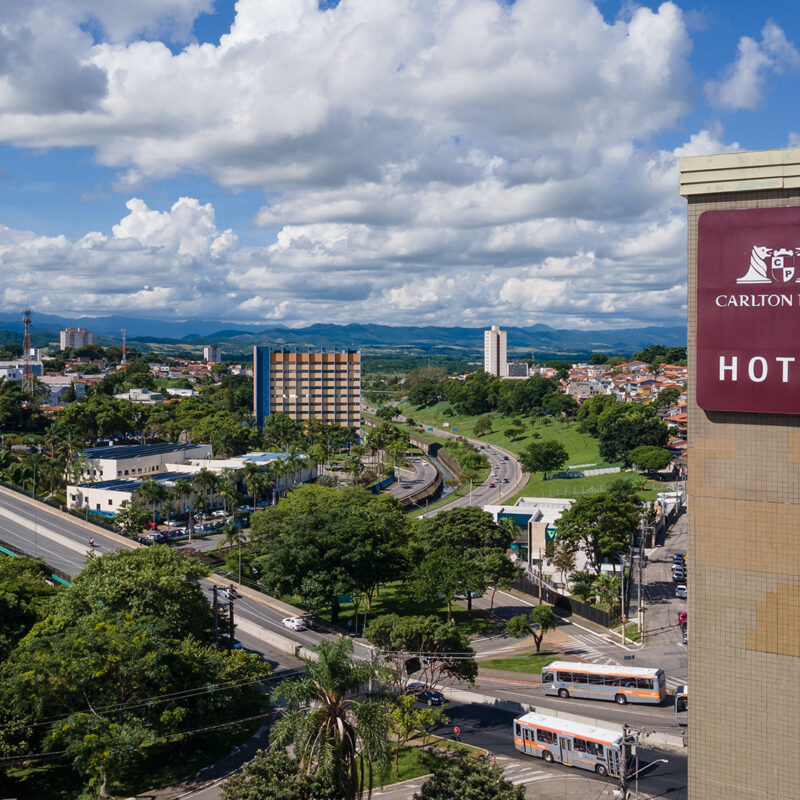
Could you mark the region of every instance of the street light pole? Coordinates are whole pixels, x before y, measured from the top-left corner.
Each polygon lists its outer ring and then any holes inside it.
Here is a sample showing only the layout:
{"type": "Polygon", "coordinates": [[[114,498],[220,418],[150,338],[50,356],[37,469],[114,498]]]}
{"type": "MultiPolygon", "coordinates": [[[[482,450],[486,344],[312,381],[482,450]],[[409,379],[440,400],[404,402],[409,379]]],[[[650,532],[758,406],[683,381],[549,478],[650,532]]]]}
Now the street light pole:
{"type": "Polygon", "coordinates": [[[625,626],[626,622],[625,607],[625,563],[624,559],[621,559],[622,564],[621,577],[621,633],[622,645],[624,646],[626,642],[625,626]]]}
{"type": "Polygon", "coordinates": [[[33,489],[32,498],[34,499],[34,503],[32,511],[33,515],[34,548],[34,558],[38,557],[38,546],[37,525],[36,508],[35,504],[36,494],[36,469],[37,465],[34,460],[33,483],[33,489]]]}

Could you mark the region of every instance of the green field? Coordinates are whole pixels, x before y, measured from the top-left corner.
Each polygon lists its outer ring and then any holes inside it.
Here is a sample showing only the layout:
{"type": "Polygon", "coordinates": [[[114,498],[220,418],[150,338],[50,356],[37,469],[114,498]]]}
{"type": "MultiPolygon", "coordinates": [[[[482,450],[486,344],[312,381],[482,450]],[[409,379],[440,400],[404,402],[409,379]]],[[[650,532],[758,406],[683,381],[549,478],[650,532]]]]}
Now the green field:
{"type": "MultiPolygon", "coordinates": [[[[493,429],[491,433],[480,437],[475,437],[474,426],[480,416],[445,415],[443,411],[450,406],[445,402],[440,402],[433,406],[418,410],[408,404],[400,405],[401,411],[427,427],[443,428],[444,423],[449,423],[449,430],[457,429],[455,433],[469,437],[479,438],[484,441],[498,445],[519,454],[534,440],[533,433],[537,432],[542,439],[552,439],[560,442],[569,451],[569,465],[585,465],[590,464],[597,468],[612,466],[601,458],[597,440],[579,431],[577,423],[560,421],[549,418],[509,417],[496,412],[488,415],[492,421],[493,429]],[[525,427],[524,435],[511,440],[506,431],[515,419],[519,419],[525,427]]],[[[426,430],[422,435],[431,436],[426,430]]]]}
{"type": "Polygon", "coordinates": [[[552,652],[537,653],[533,652],[486,661],[479,661],[479,669],[485,669],[536,674],[541,673],[542,668],[553,661],[559,660],[560,655],[552,652]]]}
{"type": "MultiPolygon", "coordinates": [[[[450,405],[443,401],[433,406],[419,410],[407,403],[400,406],[402,412],[427,427],[442,428],[443,423],[449,423],[449,429],[460,435],[494,444],[520,454],[534,438],[532,433],[538,433],[541,441],[550,439],[560,442],[566,449],[569,455],[568,467],[584,466],[588,469],[598,469],[616,466],[603,460],[600,455],[598,441],[592,437],[579,431],[577,423],[545,418],[518,417],[525,426],[525,434],[513,440],[505,433],[515,418],[505,416],[496,412],[488,415],[492,420],[493,432],[476,438],[473,427],[480,416],[447,415],[442,412],[450,405]]],[[[658,491],[663,491],[663,485],[656,482],[647,481],[637,473],[629,471],[581,478],[561,478],[544,480],[542,473],[534,474],[524,488],[510,499],[512,503],[522,496],[575,498],[582,495],[606,490],[611,483],[622,478],[645,487],[639,491],[643,499],[654,500],[658,491]]],[[[428,431],[423,431],[419,434],[441,441],[428,431]]]]}

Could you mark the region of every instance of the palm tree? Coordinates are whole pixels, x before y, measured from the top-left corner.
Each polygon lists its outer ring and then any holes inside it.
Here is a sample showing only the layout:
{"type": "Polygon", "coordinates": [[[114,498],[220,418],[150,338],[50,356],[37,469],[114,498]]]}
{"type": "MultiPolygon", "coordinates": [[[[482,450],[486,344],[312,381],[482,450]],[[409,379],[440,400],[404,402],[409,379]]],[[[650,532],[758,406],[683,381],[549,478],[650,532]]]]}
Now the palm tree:
{"type": "Polygon", "coordinates": [[[152,507],[153,515],[153,524],[155,527],[157,510],[161,507],[168,497],[169,492],[164,485],[151,479],[147,479],[142,482],[136,493],[145,498],[152,507]]]}
{"type": "Polygon", "coordinates": [[[258,493],[263,484],[263,476],[260,465],[251,462],[247,462],[244,467],[243,476],[243,483],[253,500],[253,506],[257,508],[257,501],[258,493]]]}
{"type": "Polygon", "coordinates": [[[274,727],[273,747],[283,747],[291,742],[303,770],[329,777],[338,788],[344,800],[355,800],[364,796],[371,797],[374,779],[388,774],[391,762],[388,719],[384,708],[378,700],[368,696],[360,701],[353,697],[376,681],[389,680],[388,671],[373,662],[357,662],[352,657],[353,646],[348,638],[333,642],[323,641],[316,647],[318,659],[303,659],[307,670],[301,678],[281,681],[276,694],[287,701],[287,712],[274,727]]]}
{"type": "Polygon", "coordinates": [[[182,505],[184,499],[188,499],[188,528],[189,540],[191,543],[194,525],[193,508],[194,490],[191,481],[187,478],[180,478],[175,481],[173,489],[179,505],[179,510],[183,510],[182,505]]]}
{"type": "Polygon", "coordinates": [[[205,500],[209,491],[213,500],[214,491],[218,482],[217,475],[204,467],[191,479],[192,487],[201,494],[205,500]]]}

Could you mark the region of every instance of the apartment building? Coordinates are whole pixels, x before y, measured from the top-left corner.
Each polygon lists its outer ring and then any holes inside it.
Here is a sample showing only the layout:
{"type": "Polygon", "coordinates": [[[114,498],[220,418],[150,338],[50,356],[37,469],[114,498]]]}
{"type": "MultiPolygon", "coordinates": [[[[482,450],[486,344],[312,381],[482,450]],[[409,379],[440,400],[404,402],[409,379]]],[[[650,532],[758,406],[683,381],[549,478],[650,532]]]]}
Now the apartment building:
{"type": "Polygon", "coordinates": [[[361,355],[359,349],[304,350],[255,346],[253,354],[254,388],[254,414],[259,425],[263,425],[264,418],[282,412],[298,422],[315,417],[327,423],[360,428],[361,374],[361,355]]]}
{"type": "Polygon", "coordinates": [[[216,345],[210,345],[203,348],[203,357],[206,363],[210,364],[215,363],[221,363],[222,359],[220,347],[216,345]]]}
{"type": "Polygon", "coordinates": [[[93,335],[91,331],[81,327],[77,328],[68,327],[60,332],[60,349],[63,350],[69,348],[79,348],[84,346],[93,344],[93,335]]]}
{"type": "Polygon", "coordinates": [[[488,374],[503,378],[508,376],[507,345],[507,332],[499,328],[499,326],[494,325],[488,330],[484,331],[484,371],[488,374]]]}

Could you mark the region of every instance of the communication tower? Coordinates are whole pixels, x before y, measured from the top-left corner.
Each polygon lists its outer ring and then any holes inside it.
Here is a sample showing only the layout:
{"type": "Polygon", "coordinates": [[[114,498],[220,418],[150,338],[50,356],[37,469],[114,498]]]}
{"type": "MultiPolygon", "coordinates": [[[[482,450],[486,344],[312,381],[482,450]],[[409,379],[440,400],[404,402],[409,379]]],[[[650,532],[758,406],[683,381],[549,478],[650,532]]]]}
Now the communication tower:
{"type": "Polygon", "coordinates": [[[28,306],[22,311],[23,317],[24,330],[23,351],[23,392],[29,399],[34,397],[34,386],[31,362],[31,340],[30,335],[31,311],[28,306]]]}
{"type": "Polygon", "coordinates": [[[123,372],[127,371],[126,370],[126,329],[121,329],[122,337],[122,357],[121,364],[123,372]]]}

